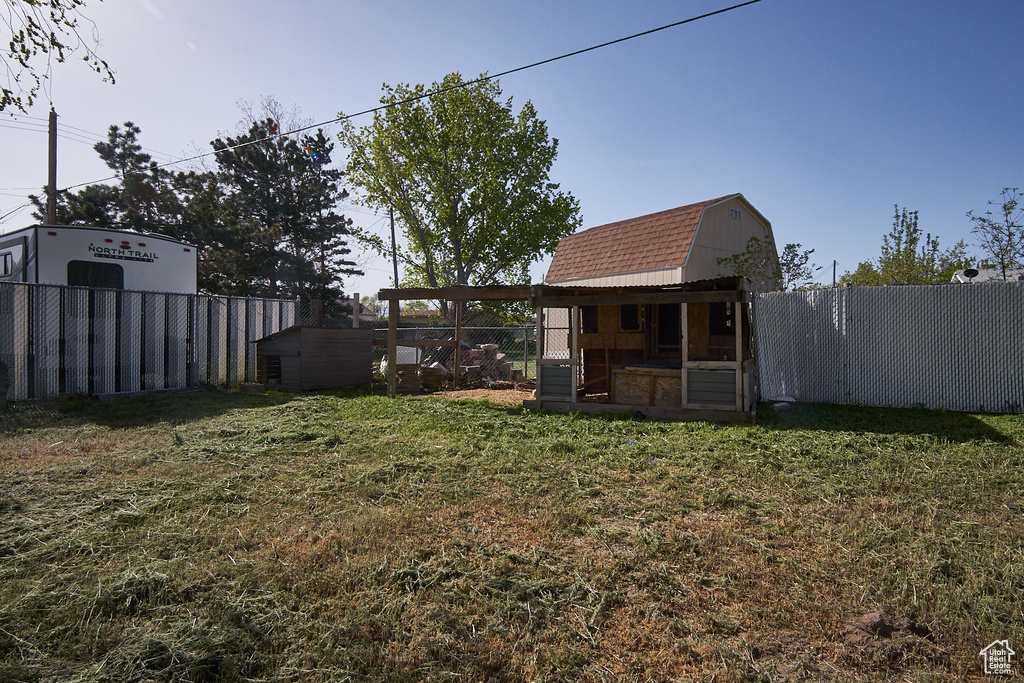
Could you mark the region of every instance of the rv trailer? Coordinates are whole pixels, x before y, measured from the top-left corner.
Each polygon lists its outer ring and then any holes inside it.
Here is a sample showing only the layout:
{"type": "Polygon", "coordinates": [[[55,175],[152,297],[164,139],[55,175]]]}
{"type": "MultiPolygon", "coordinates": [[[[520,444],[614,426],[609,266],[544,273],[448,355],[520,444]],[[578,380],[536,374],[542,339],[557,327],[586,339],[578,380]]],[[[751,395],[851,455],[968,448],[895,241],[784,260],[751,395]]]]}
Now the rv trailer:
{"type": "Polygon", "coordinates": [[[0,281],[193,294],[197,293],[197,251],[195,246],[155,234],[90,227],[38,225],[0,235],[0,281]]]}

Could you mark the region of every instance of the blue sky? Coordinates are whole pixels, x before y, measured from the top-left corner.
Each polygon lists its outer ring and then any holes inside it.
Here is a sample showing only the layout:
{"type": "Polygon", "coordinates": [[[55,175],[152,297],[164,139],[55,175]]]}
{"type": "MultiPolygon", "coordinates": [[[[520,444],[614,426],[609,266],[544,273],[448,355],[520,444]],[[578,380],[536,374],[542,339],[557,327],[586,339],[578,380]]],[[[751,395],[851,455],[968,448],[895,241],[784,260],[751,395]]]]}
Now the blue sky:
{"type": "MultiPolygon", "coordinates": [[[[1024,3],[1013,1],[764,0],[748,7],[504,77],[500,86],[516,107],[530,99],[561,146],[551,177],[579,199],[585,228],[740,191],[772,222],[778,244],[797,242],[814,249],[823,282],[830,282],[833,259],[841,273],[878,254],[882,237],[891,228],[894,203],[920,212],[920,225],[947,246],[971,236],[967,210],[983,211],[1005,186],[1024,186],[1024,51],[1020,49],[1024,3]]],[[[104,84],[78,62],[55,66],[49,91],[63,126],[79,129],[78,140],[60,139],[60,187],[101,179],[109,174],[90,146],[113,124],[131,120],[142,128],[141,142],[161,160],[209,150],[209,140],[235,130],[242,116],[237,103],[271,96],[316,123],[376,105],[384,83],[431,83],[456,70],[467,76],[496,73],[732,5],[711,0],[576,3],[524,0],[516,3],[310,0],[289,4],[256,0],[108,0],[87,5],[101,37],[101,53],[116,71],[117,84],[104,84]]],[[[45,185],[46,134],[34,126],[47,115],[46,94],[27,117],[0,116],[0,216],[23,202],[26,189],[45,185]]],[[[346,281],[346,290],[369,294],[390,285],[389,264],[369,254],[362,259],[367,276],[346,281]]],[[[361,226],[384,231],[384,221],[359,206],[346,212],[361,226]]],[[[31,223],[30,211],[22,211],[0,225],[5,232],[31,223]]],[[[544,262],[534,269],[535,282],[547,270],[544,262]]]]}

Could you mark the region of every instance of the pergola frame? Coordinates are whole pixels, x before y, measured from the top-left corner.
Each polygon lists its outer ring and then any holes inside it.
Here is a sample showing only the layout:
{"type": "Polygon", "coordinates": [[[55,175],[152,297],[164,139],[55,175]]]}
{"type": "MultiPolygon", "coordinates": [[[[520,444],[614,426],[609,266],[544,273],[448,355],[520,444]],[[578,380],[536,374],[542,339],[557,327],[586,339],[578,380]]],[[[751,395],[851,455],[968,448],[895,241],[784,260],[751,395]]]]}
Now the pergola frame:
{"type": "MultiPolygon", "coordinates": [[[[615,287],[582,287],[539,285],[456,286],[452,287],[385,289],[378,292],[378,299],[389,301],[389,317],[387,351],[389,359],[397,358],[397,346],[450,346],[455,348],[455,375],[457,387],[460,379],[462,318],[463,304],[472,301],[527,301],[537,313],[538,329],[538,372],[543,363],[543,310],[551,308],[571,309],[570,361],[575,382],[580,350],[578,345],[579,309],[584,306],[635,304],[679,304],[681,312],[681,321],[686,321],[687,303],[730,303],[736,312],[736,361],[689,361],[686,357],[686,324],[682,329],[682,406],[687,410],[686,385],[687,369],[735,369],[737,373],[737,396],[735,413],[743,413],[747,398],[741,374],[753,368],[753,359],[743,359],[743,341],[749,330],[743,330],[741,308],[751,301],[747,282],[741,278],[724,278],[719,280],[672,285],[615,287]],[[400,318],[400,302],[411,300],[444,300],[455,304],[456,320],[455,340],[398,340],[397,330],[400,318]],[[722,289],[700,289],[722,283],[731,287],[722,289]]],[[[387,371],[388,394],[393,397],[397,396],[397,363],[390,362],[387,371]]],[[[722,411],[710,410],[715,414],[728,419],[722,411]]],[[[574,392],[568,403],[575,403],[576,397],[574,392]]],[[[707,409],[707,406],[691,406],[696,409],[707,409]]]]}

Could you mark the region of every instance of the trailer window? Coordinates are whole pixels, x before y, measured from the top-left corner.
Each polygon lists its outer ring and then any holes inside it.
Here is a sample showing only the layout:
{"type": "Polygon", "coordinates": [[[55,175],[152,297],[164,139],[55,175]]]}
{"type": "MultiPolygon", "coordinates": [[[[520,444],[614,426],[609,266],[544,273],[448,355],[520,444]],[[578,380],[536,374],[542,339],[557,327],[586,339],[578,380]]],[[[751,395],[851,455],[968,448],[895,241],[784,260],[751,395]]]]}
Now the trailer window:
{"type": "Polygon", "coordinates": [[[10,277],[13,273],[13,256],[12,252],[3,252],[0,256],[0,277],[10,277]]]}
{"type": "Polygon", "coordinates": [[[85,261],[70,261],[67,267],[67,282],[69,286],[82,286],[95,288],[118,289],[124,289],[124,277],[123,268],[117,264],[96,263],[85,261]]]}

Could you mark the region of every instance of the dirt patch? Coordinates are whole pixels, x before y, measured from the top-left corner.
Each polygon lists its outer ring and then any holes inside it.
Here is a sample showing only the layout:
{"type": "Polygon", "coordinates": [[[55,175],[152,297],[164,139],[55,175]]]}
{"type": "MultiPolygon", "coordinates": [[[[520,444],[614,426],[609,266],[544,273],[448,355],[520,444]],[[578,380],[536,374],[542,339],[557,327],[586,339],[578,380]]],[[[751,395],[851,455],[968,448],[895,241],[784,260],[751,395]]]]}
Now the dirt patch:
{"type": "Polygon", "coordinates": [[[840,632],[840,639],[847,644],[857,646],[880,639],[889,639],[902,636],[915,636],[930,640],[934,640],[930,630],[925,626],[919,625],[908,618],[895,616],[883,610],[866,614],[850,621],[845,629],[840,632]]]}
{"type": "Polygon", "coordinates": [[[877,669],[897,670],[905,668],[920,659],[936,662],[944,659],[943,652],[935,644],[935,638],[929,627],[917,623],[905,616],[899,616],[885,610],[879,610],[851,619],[837,635],[837,640],[848,648],[848,657],[859,665],[877,669]]]}
{"type": "Polygon", "coordinates": [[[524,401],[533,399],[532,392],[513,389],[498,389],[477,388],[473,389],[449,390],[432,393],[420,397],[431,396],[453,399],[468,399],[487,400],[494,403],[507,404],[520,404],[524,401]]]}

